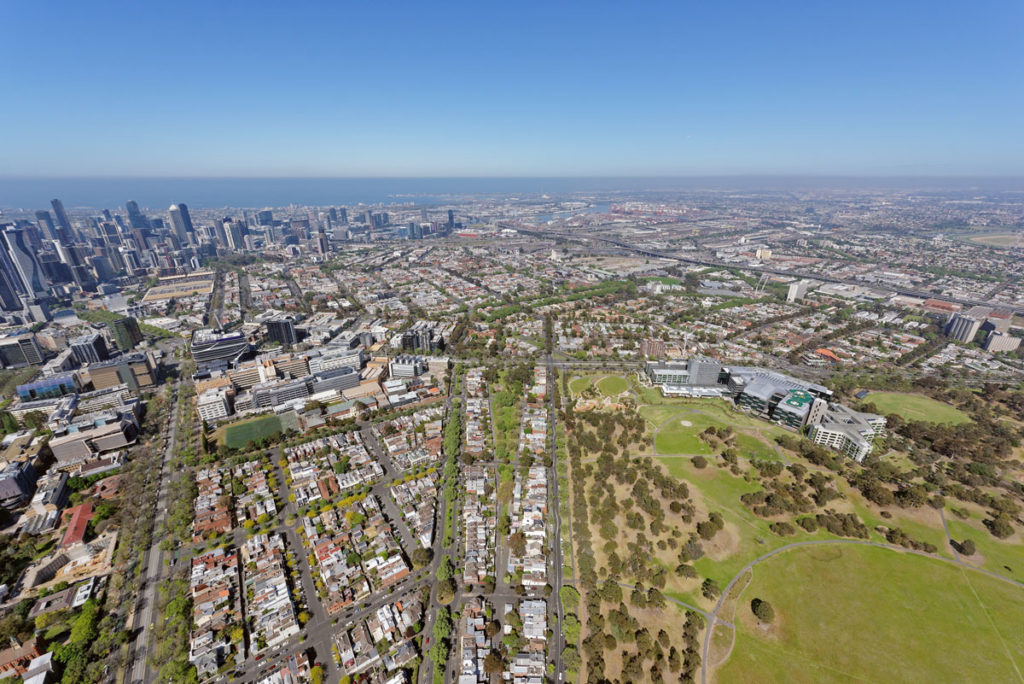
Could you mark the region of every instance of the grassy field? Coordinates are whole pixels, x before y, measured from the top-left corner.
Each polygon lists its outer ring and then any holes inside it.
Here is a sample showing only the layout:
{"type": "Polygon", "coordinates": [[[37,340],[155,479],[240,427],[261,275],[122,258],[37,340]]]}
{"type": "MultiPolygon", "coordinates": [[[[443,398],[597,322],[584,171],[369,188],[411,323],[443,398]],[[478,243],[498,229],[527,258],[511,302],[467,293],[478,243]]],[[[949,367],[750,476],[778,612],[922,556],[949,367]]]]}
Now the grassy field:
{"type": "Polygon", "coordinates": [[[592,378],[585,376],[573,378],[569,383],[569,390],[574,395],[579,395],[592,385],[592,378]]]}
{"type": "Polygon", "coordinates": [[[870,547],[833,547],[793,549],[755,566],[753,580],[739,598],[736,613],[737,638],[728,661],[716,671],[714,681],[724,684],[736,682],[1021,682],[1024,669],[1024,641],[1021,637],[1020,617],[1024,612],[1024,589],[939,561],[870,547]],[[759,626],[749,610],[750,601],[755,597],[771,602],[777,617],[767,629],[759,626]]]}
{"type": "Polygon", "coordinates": [[[697,454],[708,455],[713,453],[712,449],[698,437],[699,433],[708,427],[724,428],[731,427],[735,434],[735,447],[742,457],[760,459],[777,459],[778,455],[773,446],[766,441],[784,430],[765,421],[758,420],[734,410],[723,403],[706,400],[696,400],[702,403],[666,405],[645,405],[640,408],[640,413],[648,422],[652,432],[657,431],[654,443],[659,454],[697,454]]]}
{"type": "Polygon", "coordinates": [[[597,386],[598,390],[605,396],[615,396],[629,389],[629,383],[623,378],[619,376],[607,376],[598,381],[597,386]]]}
{"type": "Polygon", "coordinates": [[[282,430],[281,419],[275,415],[270,416],[263,416],[226,426],[217,430],[214,435],[217,441],[231,448],[242,448],[250,443],[282,430]]]}
{"type": "Polygon", "coordinates": [[[1020,233],[988,233],[970,237],[969,241],[973,243],[996,247],[1008,247],[1017,245],[1021,239],[1020,233]]]}
{"type": "Polygon", "coordinates": [[[38,367],[32,366],[28,366],[18,369],[0,369],[0,397],[14,396],[18,384],[25,384],[39,371],[38,367]]]}
{"type": "Polygon", "coordinates": [[[952,424],[959,424],[970,422],[969,416],[956,408],[923,395],[891,392],[878,392],[872,391],[865,397],[864,401],[872,403],[883,414],[895,413],[907,420],[952,424]]]}

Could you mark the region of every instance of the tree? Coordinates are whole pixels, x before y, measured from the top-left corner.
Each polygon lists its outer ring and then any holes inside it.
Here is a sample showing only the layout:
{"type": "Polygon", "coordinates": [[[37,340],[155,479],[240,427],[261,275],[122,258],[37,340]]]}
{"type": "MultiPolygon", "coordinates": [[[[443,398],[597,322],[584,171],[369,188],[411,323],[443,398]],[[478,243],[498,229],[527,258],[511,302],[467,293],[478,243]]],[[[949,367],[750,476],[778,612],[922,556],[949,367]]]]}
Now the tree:
{"type": "Polygon", "coordinates": [[[445,554],[442,558],[442,560],[436,571],[436,576],[439,581],[444,582],[451,579],[454,574],[454,569],[449,555],[445,554]]]}
{"type": "Polygon", "coordinates": [[[710,578],[706,578],[702,584],[702,595],[708,599],[715,599],[720,593],[720,589],[715,581],[710,578]]]}
{"type": "Polygon", "coordinates": [[[969,556],[973,555],[976,551],[975,543],[970,539],[966,539],[959,544],[959,551],[962,555],[969,556]]]}
{"type": "Polygon", "coordinates": [[[26,426],[34,430],[38,430],[42,427],[46,425],[48,416],[41,411],[36,410],[26,413],[23,418],[23,421],[26,426]]]}
{"type": "Polygon", "coordinates": [[[774,619],[774,610],[768,602],[758,598],[754,598],[751,602],[751,609],[754,615],[763,623],[771,623],[774,619]]]}
{"type": "Polygon", "coordinates": [[[323,669],[319,664],[310,669],[310,674],[311,684],[322,684],[323,680],[323,669]]]}
{"type": "Polygon", "coordinates": [[[429,565],[433,557],[433,551],[428,548],[419,548],[412,552],[411,559],[415,570],[429,565]]]}
{"type": "Polygon", "coordinates": [[[498,675],[502,673],[504,669],[504,662],[501,656],[496,651],[492,650],[486,655],[484,662],[484,668],[485,672],[491,675],[498,675]]]}
{"type": "Polygon", "coordinates": [[[517,557],[521,557],[525,555],[526,537],[522,532],[517,532],[509,536],[509,547],[513,555],[517,557]]]}
{"type": "Polygon", "coordinates": [[[305,611],[301,611],[297,616],[298,623],[303,626],[309,621],[310,617],[309,613],[305,611]]]}
{"type": "Polygon", "coordinates": [[[99,608],[97,602],[93,599],[89,599],[83,605],[81,611],[72,624],[69,640],[69,644],[81,645],[84,647],[92,643],[96,638],[98,634],[97,626],[99,618],[99,608]]]}
{"type": "Polygon", "coordinates": [[[19,427],[17,419],[8,411],[2,411],[0,414],[0,430],[5,434],[13,433],[18,431],[19,427]]]}

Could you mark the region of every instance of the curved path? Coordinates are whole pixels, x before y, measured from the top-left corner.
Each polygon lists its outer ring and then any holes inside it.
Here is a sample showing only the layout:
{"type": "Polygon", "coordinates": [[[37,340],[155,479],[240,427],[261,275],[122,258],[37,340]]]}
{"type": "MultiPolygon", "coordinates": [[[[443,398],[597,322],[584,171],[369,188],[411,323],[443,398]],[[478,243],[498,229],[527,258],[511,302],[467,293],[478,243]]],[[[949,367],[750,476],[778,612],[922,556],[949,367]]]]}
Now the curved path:
{"type": "MultiPolygon", "coordinates": [[[[800,547],[830,545],[853,545],[868,546],[917,555],[951,564],[963,568],[968,567],[958,559],[954,560],[899,546],[866,540],[850,539],[838,539],[834,540],[812,540],[790,543],[768,552],[751,561],[734,576],[722,592],[709,618],[702,651],[701,684],[707,683],[707,667],[711,637],[716,623],[730,624],[719,620],[718,614],[734,585],[757,564],[783,552],[800,547]]],[[[1024,583],[984,569],[969,568],[993,578],[1024,588],[1024,583]]]]}

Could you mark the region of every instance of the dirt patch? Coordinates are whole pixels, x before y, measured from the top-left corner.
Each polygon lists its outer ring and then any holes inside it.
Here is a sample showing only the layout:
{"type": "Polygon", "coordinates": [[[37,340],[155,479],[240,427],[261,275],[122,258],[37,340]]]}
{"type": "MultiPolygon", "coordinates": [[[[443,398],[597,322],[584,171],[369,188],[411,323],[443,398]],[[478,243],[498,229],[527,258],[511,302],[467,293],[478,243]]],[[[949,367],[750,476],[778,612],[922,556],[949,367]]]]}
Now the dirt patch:
{"type": "Polygon", "coordinates": [[[733,523],[726,523],[724,528],[717,533],[711,540],[702,542],[705,551],[705,555],[716,561],[720,561],[732,555],[738,551],[740,543],[740,536],[737,525],[733,523]]]}
{"type": "Polygon", "coordinates": [[[985,556],[975,550],[975,553],[970,556],[966,556],[962,554],[959,554],[960,559],[968,566],[978,568],[983,568],[985,561],[985,556]]]}
{"type": "Polygon", "coordinates": [[[686,420],[680,420],[680,424],[684,427],[692,427],[693,425],[694,424],[690,421],[686,420]]]}

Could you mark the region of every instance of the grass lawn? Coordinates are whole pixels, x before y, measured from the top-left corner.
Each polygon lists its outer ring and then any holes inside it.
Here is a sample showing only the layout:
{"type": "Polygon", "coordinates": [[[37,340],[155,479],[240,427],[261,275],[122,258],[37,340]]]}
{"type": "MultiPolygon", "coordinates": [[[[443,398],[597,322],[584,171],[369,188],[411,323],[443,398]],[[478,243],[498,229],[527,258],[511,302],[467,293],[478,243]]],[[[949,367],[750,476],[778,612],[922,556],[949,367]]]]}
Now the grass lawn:
{"type": "Polygon", "coordinates": [[[907,420],[952,424],[960,424],[970,422],[970,417],[958,409],[923,395],[891,392],[876,392],[872,391],[865,397],[864,401],[872,403],[883,414],[897,414],[907,420]]]}
{"type": "Polygon", "coordinates": [[[685,413],[674,417],[661,427],[655,438],[655,448],[659,454],[701,454],[710,455],[714,451],[697,435],[705,428],[712,425],[718,426],[719,422],[706,416],[685,413]]]}
{"type": "Polygon", "coordinates": [[[974,565],[979,565],[992,572],[1020,580],[1024,573],[1024,546],[1016,539],[1016,535],[1004,540],[994,538],[981,521],[971,518],[969,522],[960,520],[947,509],[945,513],[951,536],[958,542],[968,539],[974,540],[977,550],[973,557],[965,557],[965,562],[974,565]]]}
{"type": "Polygon", "coordinates": [[[9,395],[13,397],[18,384],[27,384],[31,378],[36,375],[39,370],[36,366],[27,366],[19,369],[0,369],[0,396],[5,397],[9,395]]]}
{"type": "Polygon", "coordinates": [[[216,431],[216,439],[231,448],[242,448],[251,443],[282,430],[281,419],[275,415],[270,416],[262,416],[227,426],[216,431]]]}
{"type": "Polygon", "coordinates": [[[729,661],[717,669],[715,681],[724,684],[735,682],[1021,682],[1024,669],[1024,643],[1020,630],[1020,617],[1024,612],[1024,589],[936,560],[871,547],[840,546],[789,550],[754,567],[754,578],[738,600],[736,616],[737,636],[729,661]],[[769,628],[761,628],[753,618],[748,605],[754,597],[769,601],[777,616],[769,628]]]}
{"type": "Polygon", "coordinates": [[[732,427],[735,435],[735,447],[742,458],[778,460],[779,456],[774,446],[766,441],[784,430],[770,423],[756,419],[734,410],[723,403],[705,400],[701,403],[693,403],[670,406],[642,406],[638,411],[650,424],[652,433],[660,428],[655,439],[655,445],[659,454],[699,454],[708,455],[713,453],[712,449],[698,437],[699,433],[708,427],[732,427]]]}
{"type": "Polygon", "coordinates": [[[591,386],[592,380],[590,376],[574,377],[569,383],[569,389],[572,394],[577,396],[591,386]]]}
{"type": "Polygon", "coordinates": [[[629,389],[629,383],[624,378],[617,376],[606,376],[597,383],[598,390],[605,396],[615,396],[629,389]]]}

